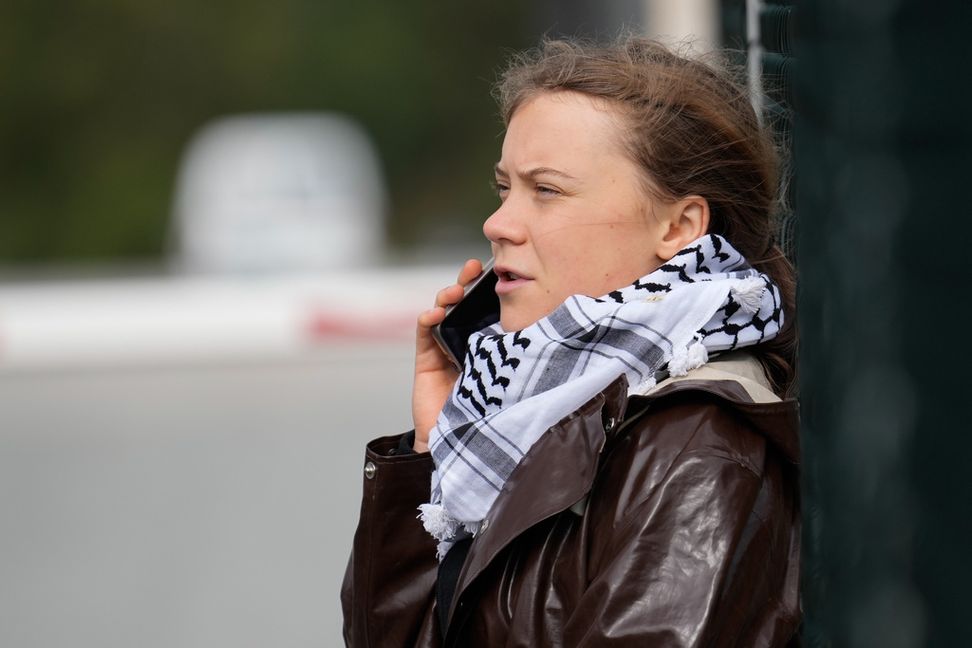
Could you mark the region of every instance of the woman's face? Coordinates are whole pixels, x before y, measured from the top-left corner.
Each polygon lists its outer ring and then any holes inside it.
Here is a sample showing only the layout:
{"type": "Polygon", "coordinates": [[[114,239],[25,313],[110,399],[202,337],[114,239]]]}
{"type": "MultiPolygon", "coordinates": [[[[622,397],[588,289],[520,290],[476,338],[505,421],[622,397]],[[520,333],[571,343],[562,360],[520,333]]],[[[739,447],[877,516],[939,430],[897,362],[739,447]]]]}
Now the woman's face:
{"type": "Polygon", "coordinates": [[[501,303],[501,323],[505,331],[520,330],[550,313],[574,293],[597,297],[629,284],[664,263],[656,253],[666,233],[669,205],[651,200],[643,186],[643,175],[622,149],[620,121],[609,106],[578,92],[541,93],[520,106],[512,117],[503,143],[501,160],[496,164],[496,182],[502,205],[484,222],[483,230],[491,245],[499,280],[496,289],[501,303]]]}

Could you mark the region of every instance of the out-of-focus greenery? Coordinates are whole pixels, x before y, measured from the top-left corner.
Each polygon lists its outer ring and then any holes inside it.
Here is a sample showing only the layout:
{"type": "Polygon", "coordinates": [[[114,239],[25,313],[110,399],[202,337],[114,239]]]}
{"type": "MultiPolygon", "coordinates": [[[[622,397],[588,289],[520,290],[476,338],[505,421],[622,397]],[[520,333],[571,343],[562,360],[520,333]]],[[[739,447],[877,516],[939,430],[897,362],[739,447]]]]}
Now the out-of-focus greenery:
{"type": "Polygon", "coordinates": [[[433,0],[418,3],[375,0],[353,2],[236,0],[141,2],[135,0],[6,0],[0,7],[0,263],[120,258],[158,258],[164,251],[174,181],[180,155],[193,132],[213,117],[240,112],[341,110],[359,119],[376,140],[391,191],[390,239],[399,246],[416,246],[439,229],[431,224],[450,221],[472,233],[495,201],[488,183],[503,131],[489,89],[508,51],[528,45],[520,3],[507,0],[472,4],[433,0]]]}

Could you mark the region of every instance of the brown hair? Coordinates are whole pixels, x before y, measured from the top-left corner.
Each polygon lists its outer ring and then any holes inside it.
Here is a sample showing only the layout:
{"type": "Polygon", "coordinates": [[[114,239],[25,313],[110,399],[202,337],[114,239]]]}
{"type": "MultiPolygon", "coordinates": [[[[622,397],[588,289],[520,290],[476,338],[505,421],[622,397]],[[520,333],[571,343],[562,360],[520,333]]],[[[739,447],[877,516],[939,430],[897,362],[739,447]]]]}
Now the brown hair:
{"type": "Polygon", "coordinates": [[[776,243],[774,212],[778,195],[779,158],[771,135],[761,126],[742,86],[734,81],[725,62],[716,67],[702,60],[679,55],[658,42],[626,35],[608,46],[576,40],[545,40],[535,49],[515,56],[496,84],[496,94],[506,126],[519,106],[538,93],[569,90],[600,98],[618,108],[625,127],[623,135],[628,153],[646,174],[646,190],[658,199],[673,201],[691,195],[703,196],[710,205],[710,232],[722,235],[748,259],[753,266],[771,277],[781,289],[786,322],[779,336],[756,347],[759,358],[777,393],[788,394],[795,381],[795,275],[792,267],[776,243]]]}

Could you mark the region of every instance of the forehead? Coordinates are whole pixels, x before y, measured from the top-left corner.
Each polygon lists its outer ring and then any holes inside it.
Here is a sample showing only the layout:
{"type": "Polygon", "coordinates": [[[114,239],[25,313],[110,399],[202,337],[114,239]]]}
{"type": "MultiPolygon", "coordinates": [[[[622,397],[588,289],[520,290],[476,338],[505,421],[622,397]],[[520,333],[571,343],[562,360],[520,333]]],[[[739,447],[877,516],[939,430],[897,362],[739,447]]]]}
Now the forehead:
{"type": "Polygon", "coordinates": [[[504,140],[501,167],[510,164],[529,164],[552,165],[557,162],[576,164],[583,162],[597,163],[607,156],[612,157],[623,153],[621,137],[622,130],[620,113],[605,100],[572,91],[542,92],[525,101],[512,115],[504,140]]]}

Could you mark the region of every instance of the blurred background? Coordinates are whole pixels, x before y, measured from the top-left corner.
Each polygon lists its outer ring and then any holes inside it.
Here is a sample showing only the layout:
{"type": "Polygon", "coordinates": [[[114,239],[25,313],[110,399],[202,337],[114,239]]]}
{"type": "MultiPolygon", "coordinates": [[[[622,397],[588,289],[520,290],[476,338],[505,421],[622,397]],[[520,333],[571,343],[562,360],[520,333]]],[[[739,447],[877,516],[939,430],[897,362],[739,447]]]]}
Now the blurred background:
{"type": "Polygon", "coordinates": [[[955,354],[909,306],[916,296],[936,295],[937,321],[952,318],[950,285],[963,286],[962,254],[922,254],[924,272],[943,279],[930,286],[902,270],[931,231],[926,214],[945,214],[954,241],[970,228],[942,188],[961,186],[968,171],[969,120],[955,106],[954,88],[969,68],[961,30],[970,25],[968,3],[946,2],[931,10],[914,1],[579,0],[483,3],[251,1],[144,4],[132,0],[5,0],[0,12],[0,646],[340,646],[338,591],[356,520],[365,441],[410,428],[411,341],[415,316],[468,256],[489,256],[479,227],[497,203],[489,182],[503,136],[490,88],[508,55],[550,35],[612,36],[622,29],[692,44],[699,53],[727,45],[748,75],[754,101],[783,142],[795,143],[779,237],[801,272],[806,523],[806,634],[809,645],[960,645],[963,561],[953,562],[964,537],[951,500],[967,503],[968,426],[957,418],[958,382],[923,359],[955,354]]]}

